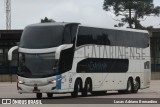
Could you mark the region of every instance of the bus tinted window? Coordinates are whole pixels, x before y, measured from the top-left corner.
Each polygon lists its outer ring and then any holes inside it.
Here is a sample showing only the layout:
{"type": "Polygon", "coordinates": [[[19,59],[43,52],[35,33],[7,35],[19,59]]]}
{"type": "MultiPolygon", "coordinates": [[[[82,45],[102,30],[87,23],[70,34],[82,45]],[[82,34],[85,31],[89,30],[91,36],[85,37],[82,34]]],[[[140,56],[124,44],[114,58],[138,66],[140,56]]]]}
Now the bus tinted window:
{"type": "Polygon", "coordinates": [[[92,28],[92,33],[94,41],[94,44],[101,45],[110,45],[110,41],[109,41],[107,33],[103,32],[103,30],[98,28],[96,29],[97,28],[92,28]]]}
{"type": "Polygon", "coordinates": [[[77,46],[79,46],[87,44],[94,44],[94,41],[92,33],[92,29],[85,27],[79,27],[79,29],[77,39],[77,46]]]}
{"type": "Polygon", "coordinates": [[[64,36],[63,43],[66,44],[70,44],[71,42],[71,31],[70,27],[66,27],[64,31],[64,36]]]}
{"type": "Polygon", "coordinates": [[[20,47],[25,48],[35,49],[46,48],[56,47],[62,44],[62,37],[64,29],[64,26],[29,26],[25,28],[20,41],[20,47]]]}
{"type": "Polygon", "coordinates": [[[81,27],[80,25],[77,39],[77,46],[86,45],[84,44],[89,44],[104,45],[110,45],[110,41],[109,41],[107,33],[103,32],[102,29],[97,28],[85,27],[81,27]]]}
{"type": "Polygon", "coordinates": [[[77,42],[77,46],[79,46],[87,44],[105,45],[116,46],[133,47],[141,48],[145,48],[149,46],[149,37],[148,33],[139,32],[127,31],[123,30],[107,29],[98,28],[88,27],[80,26],[78,32],[77,42]]]}
{"type": "Polygon", "coordinates": [[[77,27],[79,26],[75,25],[67,25],[65,28],[64,32],[63,41],[64,44],[69,44],[73,43],[74,45],[76,36],[77,31],[77,27]]]}

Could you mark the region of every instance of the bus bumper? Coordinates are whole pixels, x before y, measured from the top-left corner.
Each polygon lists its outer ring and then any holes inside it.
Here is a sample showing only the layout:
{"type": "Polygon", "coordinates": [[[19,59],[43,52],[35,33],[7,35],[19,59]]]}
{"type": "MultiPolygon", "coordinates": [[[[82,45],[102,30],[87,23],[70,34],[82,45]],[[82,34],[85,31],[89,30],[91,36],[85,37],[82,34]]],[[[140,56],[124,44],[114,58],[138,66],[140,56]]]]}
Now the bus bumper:
{"type": "Polygon", "coordinates": [[[62,93],[62,90],[64,94],[65,91],[68,92],[67,90],[58,89],[60,88],[55,85],[57,84],[50,84],[43,86],[29,86],[22,84],[18,84],[18,87],[17,88],[19,93],[62,93]]]}

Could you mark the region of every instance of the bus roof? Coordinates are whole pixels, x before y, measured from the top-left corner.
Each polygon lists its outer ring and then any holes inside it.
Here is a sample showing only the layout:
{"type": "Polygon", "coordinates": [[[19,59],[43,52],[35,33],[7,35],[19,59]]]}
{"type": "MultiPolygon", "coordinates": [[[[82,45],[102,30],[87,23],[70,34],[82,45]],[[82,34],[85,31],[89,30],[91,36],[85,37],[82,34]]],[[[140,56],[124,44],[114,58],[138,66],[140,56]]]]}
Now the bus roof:
{"type": "Polygon", "coordinates": [[[48,22],[44,23],[40,23],[28,25],[27,27],[31,27],[34,26],[32,27],[41,26],[64,26],[72,24],[81,24],[78,26],[90,27],[104,29],[118,30],[123,31],[139,32],[142,33],[148,33],[148,31],[146,30],[141,30],[126,28],[122,28],[114,27],[104,28],[93,26],[84,25],[79,23],[71,22],[48,22]]]}
{"type": "Polygon", "coordinates": [[[125,31],[137,32],[144,33],[148,33],[148,31],[146,30],[141,30],[128,28],[124,28],[112,27],[107,28],[109,27],[107,27],[105,28],[93,26],[84,25],[80,25],[80,26],[89,27],[97,28],[104,29],[116,30],[125,31]]]}
{"type": "Polygon", "coordinates": [[[62,22],[48,22],[44,23],[38,23],[29,25],[26,27],[30,27],[43,26],[64,26],[72,24],[78,24],[80,23],[76,23],[62,22]]]}

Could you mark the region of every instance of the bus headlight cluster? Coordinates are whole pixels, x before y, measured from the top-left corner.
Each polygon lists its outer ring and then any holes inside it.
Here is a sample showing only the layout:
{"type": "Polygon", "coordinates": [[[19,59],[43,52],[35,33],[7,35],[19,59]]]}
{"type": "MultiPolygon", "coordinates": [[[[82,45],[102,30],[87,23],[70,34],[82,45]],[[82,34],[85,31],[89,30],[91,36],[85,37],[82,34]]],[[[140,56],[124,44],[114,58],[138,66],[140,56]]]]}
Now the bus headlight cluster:
{"type": "Polygon", "coordinates": [[[18,82],[19,84],[23,84],[24,82],[20,80],[18,82]]]}

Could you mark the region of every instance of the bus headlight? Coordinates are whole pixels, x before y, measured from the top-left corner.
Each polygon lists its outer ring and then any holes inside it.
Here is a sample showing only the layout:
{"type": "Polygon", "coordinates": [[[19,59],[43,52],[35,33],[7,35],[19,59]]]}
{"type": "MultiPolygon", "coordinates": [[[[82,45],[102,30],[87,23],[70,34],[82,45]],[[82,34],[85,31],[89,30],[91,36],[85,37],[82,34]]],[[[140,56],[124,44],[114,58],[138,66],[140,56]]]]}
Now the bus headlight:
{"type": "Polygon", "coordinates": [[[19,84],[23,84],[24,82],[19,80],[18,82],[19,84]]]}

